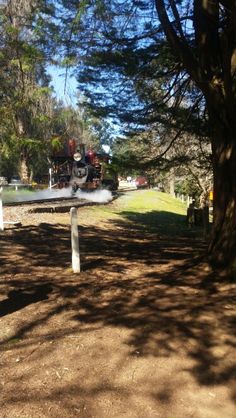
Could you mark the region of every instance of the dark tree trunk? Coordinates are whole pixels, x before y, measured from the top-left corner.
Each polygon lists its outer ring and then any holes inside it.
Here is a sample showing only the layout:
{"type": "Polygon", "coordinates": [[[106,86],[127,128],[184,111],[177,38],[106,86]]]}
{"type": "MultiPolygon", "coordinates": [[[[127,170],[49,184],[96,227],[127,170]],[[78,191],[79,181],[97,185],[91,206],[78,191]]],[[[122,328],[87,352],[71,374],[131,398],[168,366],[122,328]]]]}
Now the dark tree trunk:
{"type": "Polygon", "coordinates": [[[214,184],[213,228],[211,240],[209,246],[209,252],[213,261],[218,265],[236,267],[236,142],[235,140],[236,124],[230,117],[228,124],[226,116],[222,105],[217,114],[208,103],[209,114],[213,132],[212,142],[213,162],[214,184]]]}
{"type": "Polygon", "coordinates": [[[214,186],[214,223],[209,248],[209,253],[216,264],[228,267],[236,274],[236,136],[236,76],[235,72],[236,66],[236,9],[235,2],[223,2],[207,0],[194,0],[193,24],[194,32],[192,39],[195,43],[194,49],[184,34],[180,16],[177,8],[173,6],[174,2],[166,2],[162,0],[155,0],[157,12],[165,35],[174,52],[182,63],[193,81],[202,92],[205,98],[210,124],[212,128],[212,143],[214,186]],[[170,19],[170,6],[175,14],[175,23],[170,19]],[[225,19],[220,18],[223,12],[225,19]]]}

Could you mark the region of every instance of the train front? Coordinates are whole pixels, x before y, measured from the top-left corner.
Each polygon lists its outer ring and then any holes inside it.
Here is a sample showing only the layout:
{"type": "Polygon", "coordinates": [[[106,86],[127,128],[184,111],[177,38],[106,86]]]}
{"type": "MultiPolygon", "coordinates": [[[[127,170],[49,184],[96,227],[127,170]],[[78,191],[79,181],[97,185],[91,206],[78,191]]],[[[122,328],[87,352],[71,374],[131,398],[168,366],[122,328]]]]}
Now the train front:
{"type": "Polygon", "coordinates": [[[73,162],[70,183],[74,194],[78,189],[91,191],[97,189],[101,184],[101,165],[97,157],[95,152],[90,150],[86,154],[83,147],[82,147],[74,153],[73,158],[73,162]]]}

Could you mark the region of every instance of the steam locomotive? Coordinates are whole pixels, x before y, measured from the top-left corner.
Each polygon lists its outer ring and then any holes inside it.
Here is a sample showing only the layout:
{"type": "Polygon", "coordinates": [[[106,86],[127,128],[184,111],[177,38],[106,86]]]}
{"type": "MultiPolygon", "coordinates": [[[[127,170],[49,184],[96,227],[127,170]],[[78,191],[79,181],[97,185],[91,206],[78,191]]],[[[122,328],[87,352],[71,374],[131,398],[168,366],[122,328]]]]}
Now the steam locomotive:
{"type": "Polygon", "coordinates": [[[84,144],[77,144],[76,139],[70,139],[65,145],[63,150],[57,153],[51,158],[53,179],[54,185],[59,188],[71,186],[74,193],[79,189],[88,191],[95,190],[99,188],[106,188],[112,190],[117,190],[119,184],[117,175],[110,163],[110,156],[106,154],[97,153],[92,150],[85,151],[85,147],[84,144]]]}

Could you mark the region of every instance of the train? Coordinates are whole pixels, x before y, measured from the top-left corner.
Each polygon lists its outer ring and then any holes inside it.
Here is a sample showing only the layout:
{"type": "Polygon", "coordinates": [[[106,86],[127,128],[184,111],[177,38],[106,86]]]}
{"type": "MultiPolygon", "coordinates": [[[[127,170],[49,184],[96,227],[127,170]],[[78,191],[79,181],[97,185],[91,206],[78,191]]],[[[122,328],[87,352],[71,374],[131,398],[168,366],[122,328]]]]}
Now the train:
{"type": "Polygon", "coordinates": [[[59,188],[71,186],[74,194],[78,189],[82,190],[91,191],[101,188],[109,189],[113,191],[117,190],[119,185],[118,176],[114,168],[111,163],[111,156],[105,153],[98,153],[91,149],[86,151],[85,145],[80,143],[75,139],[70,139],[64,144],[64,148],[50,157],[53,186],[59,188]]]}

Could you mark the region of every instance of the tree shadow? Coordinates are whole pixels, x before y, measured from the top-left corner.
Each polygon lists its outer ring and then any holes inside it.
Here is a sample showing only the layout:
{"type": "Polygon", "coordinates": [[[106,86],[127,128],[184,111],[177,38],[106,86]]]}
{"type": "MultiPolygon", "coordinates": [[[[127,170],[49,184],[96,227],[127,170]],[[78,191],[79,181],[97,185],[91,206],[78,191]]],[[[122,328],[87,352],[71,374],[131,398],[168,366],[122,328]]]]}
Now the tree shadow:
{"type": "MultiPolygon", "coordinates": [[[[120,260],[127,259],[131,261],[140,260],[150,264],[150,260],[158,258],[160,263],[164,264],[170,261],[173,257],[177,259],[186,258],[186,248],[182,248],[186,230],[184,226],[178,233],[178,237],[175,236],[175,246],[171,242],[174,229],[170,227],[172,234],[170,237],[161,217],[165,218],[166,214],[157,213],[159,221],[155,223],[155,219],[156,211],[150,215],[140,214],[138,221],[134,213],[128,214],[124,213],[124,220],[112,222],[110,228],[106,230],[101,229],[95,226],[86,228],[79,225],[81,257],[82,270],[87,270],[98,264],[98,258],[104,262],[104,256],[116,258],[119,253],[120,260]],[[113,233],[113,226],[121,228],[120,234],[113,233]],[[154,244],[148,235],[155,233],[157,234],[154,244]],[[145,223],[147,226],[145,231],[145,223]],[[82,254],[86,254],[85,258],[82,254]]],[[[59,268],[71,268],[71,234],[69,226],[42,223],[38,226],[29,226],[20,228],[14,231],[14,233],[8,237],[8,242],[16,246],[15,255],[18,259],[17,263],[13,263],[11,255],[6,252],[3,259],[5,241],[0,239],[3,251],[0,257],[2,260],[2,273],[7,273],[10,269],[13,274],[21,272],[25,272],[25,265],[28,265],[30,271],[36,270],[40,267],[59,268]]],[[[197,252],[202,244],[196,241],[196,236],[190,234],[189,237],[195,240],[194,246],[197,252]]],[[[177,217],[178,222],[182,225],[183,217],[177,217]]]]}
{"type": "MultiPolygon", "coordinates": [[[[182,215],[173,216],[162,212],[153,211],[147,215],[123,212],[123,219],[110,222],[109,228],[95,227],[79,227],[82,259],[82,273],[79,277],[71,274],[66,274],[64,270],[70,263],[70,228],[60,225],[56,226],[41,224],[39,228],[23,228],[6,239],[18,248],[18,266],[8,265],[8,272],[20,273],[25,265],[25,252],[28,258],[28,275],[37,268],[48,267],[45,287],[40,290],[41,279],[31,276],[32,293],[28,295],[21,281],[17,282],[11,281],[11,286],[16,286],[16,297],[11,293],[6,300],[14,306],[6,308],[7,302],[3,300],[3,312],[8,313],[13,312],[37,301],[48,302],[45,311],[27,320],[26,324],[18,328],[15,337],[22,339],[39,325],[47,324],[48,319],[63,312],[70,312],[61,330],[50,331],[50,337],[45,330],[45,339],[52,338],[59,340],[78,331],[71,327],[71,323],[78,323],[81,334],[91,329],[106,327],[130,330],[125,343],[129,349],[129,356],[134,357],[138,351],[140,357],[167,358],[180,353],[193,361],[193,365],[185,369],[193,376],[198,383],[204,386],[230,384],[235,379],[235,365],[233,361],[233,353],[236,347],[235,334],[235,317],[233,313],[233,305],[236,299],[231,287],[224,287],[214,274],[206,272],[202,260],[205,250],[204,242],[186,229],[182,215]],[[170,218],[179,224],[173,239],[173,228],[168,229],[170,218]],[[24,303],[18,302],[23,293],[24,303]],[[55,276],[54,269],[61,269],[55,276]]],[[[171,398],[171,388],[167,386],[165,391],[154,395],[160,400],[167,403],[171,398]]],[[[3,245],[1,257],[4,263],[7,259],[7,240],[3,245]]],[[[232,388],[232,399],[236,400],[236,393],[232,388]]]]}
{"type": "Polygon", "coordinates": [[[3,251],[0,256],[0,260],[2,260],[2,269],[1,273],[6,273],[10,270],[14,274],[21,272],[25,272],[25,266],[28,266],[29,271],[37,270],[39,266],[64,268],[69,267],[71,258],[70,256],[71,240],[69,227],[62,225],[54,225],[42,223],[38,226],[26,226],[13,231],[15,233],[8,236],[8,245],[15,246],[15,250],[14,257],[10,250],[4,252],[5,242],[5,236],[0,238],[1,247],[3,251]],[[18,262],[14,262],[16,258],[18,262]]]}
{"type": "Polygon", "coordinates": [[[32,286],[28,286],[23,289],[22,288],[14,290],[8,292],[7,299],[0,301],[0,317],[10,314],[19,310],[31,304],[48,299],[50,292],[52,288],[48,282],[43,284],[39,284],[32,286]]]}
{"type": "Polygon", "coordinates": [[[153,232],[163,233],[171,238],[173,235],[190,236],[200,237],[203,236],[201,227],[195,226],[190,227],[187,223],[187,219],[186,215],[180,214],[175,213],[167,211],[152,210],[148,212],[124,211],[119,214],[124,218],[135,224],[136,229],[145,232],[155,233],[153,232]]]}

